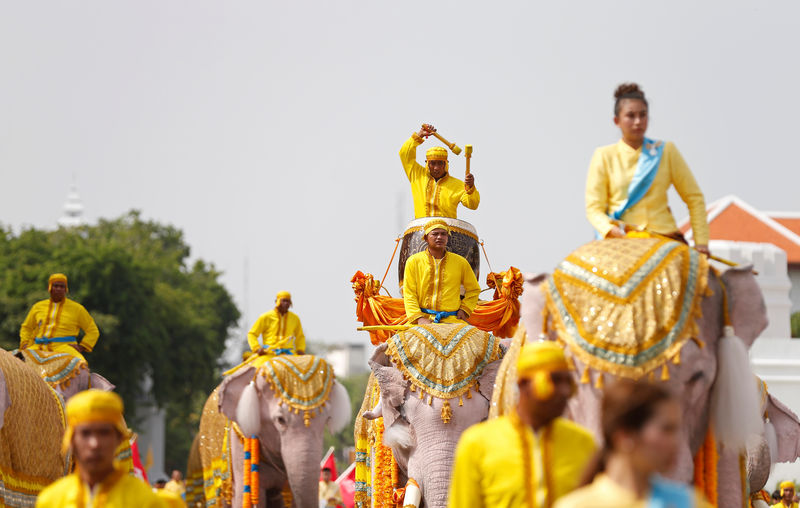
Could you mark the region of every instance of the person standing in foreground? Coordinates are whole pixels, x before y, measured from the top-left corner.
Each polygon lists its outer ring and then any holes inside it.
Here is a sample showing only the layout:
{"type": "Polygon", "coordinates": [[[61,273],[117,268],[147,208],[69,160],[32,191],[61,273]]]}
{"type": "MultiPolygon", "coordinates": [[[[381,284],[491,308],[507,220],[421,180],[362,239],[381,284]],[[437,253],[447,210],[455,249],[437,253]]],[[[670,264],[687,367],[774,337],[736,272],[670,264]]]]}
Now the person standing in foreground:
{"type": "Polygon", "coordinates": [[[116,393],[91,389],[79,393],[70,398],[66,406],[67,427],[62,443],[65,453],[69,448],[76,463],[75,472],[60,479],[46,488],[38,495],[36,508],[70,508],[74,507],[99,508],[118,508],[122,507],[141,508],[165,508],[164,504],[143,481],[116,467],[114,462],[116,449],[130,435],[123,418],[123,402],[116,393]]]}
{"type": "Polygon", "coordinates": [[[466,322],[477,305],[480,292],[480,286],[472,269],[464,257],[446,250],[449,237],[449,227],[443,219],[432,219],[425,224],[423,238],[427,243],[427,249],[408,258],[404,271],[403,292],[404,305],[408,322],[413,324],[448,323],[466,322]],[[460,291],[462,285],[466,290],[462,301],[460,291]]]}
{"type": "Polygon", "coordinates": [[[625,236],[624,224],[638,227],[685,242],[668,205],[667,191],[674,185],[678,193],[688,207],[696,250],[708,254],[709,231],[704,196],[689,168],[674,144],[645,137],[649,116],[648,104],[644,94],[636,83],[624,83],[615,90],[614,123],[621,129],[622,139],[615,144],[598,148],[592,157],[586,183],[585,202],[587,218],[601,238],[620,238],[625,236]]]}
{"type": "Polygon", "coordinates": [[[553,502],[576,487],[581,474],[595,450],[594,440],[590,432],[577,424],[561,417],[568,400],[574,393],[576,387],[562,348],[554,342],[543,341],[522,346],[517,365],[519,399],[517,410],[507,415],[472,426],[463,433],[456,450],[448,504],[448,508],[487,507],[505,507],[550,508],[553,502]]]}
{"type": "Polygon", "coordinates": [[[275,308],[261,315],[252,327],[247,336],[248,342],[252,352],[256,354],[269,354],[278,355],[282,354],[301,355],[305,353],[305,339],[299,317],[288,310],[292,306],[291,294],[286,291],[282,291],[277,294],[275,308]],[[260,335],[263,340],[263,347],[258,341],[260,335]]]}
{"type": "Polygon", "coordinates": [[[407,177],[411,185],[414,206],[415,218],[438,216],[456,218],[459,203],[472,210],[478,209],[480,201],[480,195],[474,185],[474,175],[468,174],[463,181],[449,175],[448,151],[443,147],[432,147],[426,153],[426,168],[416,162],[416,148],[437,130],[432,125],[423,124],[419,132],[413,134],[402,146],[399,154],[407,177]]]}
{"type": "Polygon", "coordinates": [[[798,503],[794,502],[795,492],[795,484],[791,481],[784,481],[779,484],[781,500],[777,503],[772,505],[772,508],[798,508],[798,503]]]}
{"type": "Polygon", "coordinates": [[[711,508],[701,495],[688,486],[666,480],[658,475],[668,472],[677,460],[681,426],[681,408],[678,402],[664,387],[642,381],[620,380],[606,390],[602,403],[601,426],[605,445],[587,469],[582,482],[585,486],[564,497],[556,503],[555,508],[644,508],[652,506],[660,506],[678,508],[711,508]]]}
{"type": "Polygon", "coordinates": [[[322,479],[319,483],[319,508],[334,508],[342,502],[339,484],[331,480],[332,476],[331,468],[322,468],[322,479]]]}
{"type": "Polygon", "coordinates": [[[49,276],[48,285],[49,299],[39,301],[33,305],[20,329],[20,349],[31,348],[29,349],[66,353],[85,361],[82,353],[92,351],[99,337],[99,331],[92,317],[82,305],[66,297],[68,290],[67,276],[58,272],[49,276]],[[80,330],[86,332],[79,344],[77,339],[80,330]]]}

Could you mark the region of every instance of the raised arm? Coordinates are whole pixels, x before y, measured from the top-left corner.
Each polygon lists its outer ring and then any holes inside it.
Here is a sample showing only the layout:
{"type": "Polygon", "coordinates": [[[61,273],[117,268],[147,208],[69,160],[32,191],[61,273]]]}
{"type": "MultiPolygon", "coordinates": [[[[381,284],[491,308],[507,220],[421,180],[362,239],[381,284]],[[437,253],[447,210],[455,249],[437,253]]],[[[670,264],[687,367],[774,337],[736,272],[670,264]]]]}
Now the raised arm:
{"type": "Polygon", "coordinates": [[[704,196],[691,171],[678,150],[672,143],[668,142],[665,148],[665,155],[670,163],[672,182],[677,192],[688,207],[695,245],[699,249],[703,248],[707,251],[709,239],[709,230],[704,196]]]}
{"type": "Polygon", "coordinates": [[[480,203],[480,195],[474,184],[472,186],[467,188],[465,192],[462,196],[460,200],[461,204],[467,208],[474,210],[477,209],[480,203]]]}
{"type": "Polygon", "coordinates": [[[420,175],[424,175],[427,170],[416,161],[416,147],[423,143],[426,138],[432,134],[436,129],[432,126],[424,123],[419,132],[415,132],[401,147],[399,155],[408,179],[411,181],[420,175]]]}

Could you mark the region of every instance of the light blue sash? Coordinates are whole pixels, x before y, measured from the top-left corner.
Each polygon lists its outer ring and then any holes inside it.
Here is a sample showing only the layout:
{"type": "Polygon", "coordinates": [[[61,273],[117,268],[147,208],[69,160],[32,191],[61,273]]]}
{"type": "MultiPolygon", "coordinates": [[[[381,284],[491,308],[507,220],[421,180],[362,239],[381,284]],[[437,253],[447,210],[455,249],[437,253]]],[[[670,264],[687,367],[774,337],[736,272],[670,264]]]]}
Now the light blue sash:
{"type": "Polygon", "coordinates": [[[691,488],[685,485],[667,480],[658,476],[654,476],[651,480],[651,494],[647,504],[647,508],[694,508],[695,505],[693,492],[691,488]]]}
{"type": "Polygon", "coordinates": [[[665,144],[663,141],[655,141],[645,137],[636,170],[628,188],[628,197],[619,209],[609,214],[612,219],[619,220],[626,211],[640,201],[649,190],[654,180],[660,164],[665,144]]]}

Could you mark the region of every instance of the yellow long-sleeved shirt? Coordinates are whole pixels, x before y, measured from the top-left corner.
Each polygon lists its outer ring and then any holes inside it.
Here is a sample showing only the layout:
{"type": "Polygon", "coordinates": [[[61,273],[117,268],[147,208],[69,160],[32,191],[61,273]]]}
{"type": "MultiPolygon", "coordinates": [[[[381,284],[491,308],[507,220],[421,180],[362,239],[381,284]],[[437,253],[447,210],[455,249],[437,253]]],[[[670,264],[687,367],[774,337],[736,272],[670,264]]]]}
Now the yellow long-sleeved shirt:
{"type": "MultiPolygon", "coordinates": [[[[598,508],[645,508],[650,505],[647,499],[637,497],[634,492],[630,491],[619,485],[604,474],[599,474],[591,484],[581,488],[562,498],[555,504],[555,508],[583,508],[587,507],[598,508]]],[[[710,508],[711,506],[700,493],[695,492],[694,497],[695,504],[693,506],[697,508],[710,508]]]]}
{"type": "Polygon", "coordinates": [[[35,338],[77,337],[79,330],[83,330],[85,334],[79,343],[88,351],[92,351],[99,337],[99,331],[92,317],[82,305],[65,297],[60,303],[53,302],[49,299],[40,301],[33,305],[20,329],[20,348],[47,349],[55,351],[63,351],[78,356],[77,351],[66,343],[60,342],[53,343],[48,346],[35,344],[35,338]]]}
{"type": "Polygon", "coordinates": [[[305,339],[299,317],[288,310],[285,315],[281,315],[275,308],[260,316],[248,333],[248,342],[252,351],[256,351],[260,346],[258,337],[262,335],[264,347],[276,349],[290,349],[296,353],[305,351],[305,339]]]}
{"type": "Polygon", "coordinates": [[[36,508],[65,508],[80,507],[91,508],[95,507],[99,499],[104,499],[103,508],[121,508],[134,506],[138,508],[166,508],[166,504],[143,481],[127,474],[115,477],[116,481],[108,485],[100,484],[94,496],[89,496],[89,488],[85,485],[81,488],[81,480],[76,472],[60,479],[43,490],[39,495],[36,501],[36,508]],[[79,499],[82,491],[84,499],[79,499]]]}
{"type": "Polygon", "coordinates": [[[587,429],[563,418],[556,418],[548,426],[536,433],[529,426],[521,424],[517,415],[513,413],[472,426],[463,433],[456,450],[448,502],[448,508],[513,508],[517,507],[540,508],[550,507],[554,501],[575,488],[583,471],[595,450],[594,439],[587,429]],[[526,461],[523,456],[523,432],[528,444],[529,456],[526,461]],[[530,507],[526,497],[529,490],[535,504],[530,507]],[[525,478],[526,462],[529,466],[531,478],[525,478]]]}
{"type": "MultiPolygon", "coordinates": [[[[678,231],[675,220],[668,205],[668,190],[673,184],[689,210],[695,245],[708,245],[709,233],[704,196],[688,166],[673,143],[666,142],[656,175],[650,188],[640,201],[628,209],[620,218],[623,222],[645,228],[658,233],[666,234],[678,231]]],[[[586,183],[585,201],[587,219],[603,238],[614,227],[608,214],[620,208],[628,196],[628,188],[636,170],[641,149],[633,149],[621,139],[618,143],[598,148],[592,157],[586,183]]]]}
{"type": "Polygon", "coordinates": [[[783,503],[783,501],[779,501],[778,503],[771,505],[771,508],[798,508],[798,503],[792,503],[790,507],[786,507],[788,506],[783,503]]]}
{"type": "MultiPolygon", "coordinates": [[[[453,311],[464,310],[467,315],[471,315],[477,304],[480,291],[480,286],[470,265],[462,256],[449,252],[438,262],[427,249],[408,258],[404,269],[403,294],[405,311],[410,322],[415,323],[421,316],[433,319],[431,315],[421,312],[420,307],[436,311],[453,311]],[[466,290],[463,300],[459,297],[462,284],[466,290]]],[[[461,322],[454,316],[446,317],[441,322],[457,323],[461,322]]]]}
{"type": "Polygon", "coordinates": [[[470,191],[466,192],[464,182],[447,174],[437,181],[429,173],[428,169],[416,162],[416,148],[420,143],[412,136],[402,146],[399,154],[406,174],[411,185],[414,205],[415,218],[438,216],[442,217],[457,218],[457,207],[459,203],[470,209],[477,209],[480,202],[480,195],[476,188],[472,187],[470,191]]]}

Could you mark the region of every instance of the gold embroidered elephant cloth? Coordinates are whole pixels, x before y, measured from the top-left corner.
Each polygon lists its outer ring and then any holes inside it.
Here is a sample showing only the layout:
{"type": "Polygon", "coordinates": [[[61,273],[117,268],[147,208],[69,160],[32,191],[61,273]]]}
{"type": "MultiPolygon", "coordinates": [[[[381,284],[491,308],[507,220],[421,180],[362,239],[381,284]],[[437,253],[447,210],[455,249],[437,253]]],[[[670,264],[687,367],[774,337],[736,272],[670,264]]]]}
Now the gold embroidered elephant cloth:
{"type": "Polygon", "coordinates": [[[335,377],[332,367],[321,358],[311,355],[280,355],[269,358],[258,368],[258,372],[263,376],[277,397],[297,413],[304,410],[304,420],[309,426],[309,419],[314,416],[315,411],[328,401],[335,377]]]}
{"type": "Polygon", "coordinates": [[[697,334],[696,318],[701,314],[701,302],[707,290],[708,263],[705,257],[685,244],[664,238],[641,238],[609,239],[589,243],[579,248],[564,259],[542,287],[546,296],[545,323],[558,332],[559,338],[579,360],[594,370],[637,379],[672,360],[678,361],[680,349],[687,340],[697,334]]]}
{"type": "Polygon", "coordinates": [[[72,379],[80,374],[81,370],[89,369],[86,361],[67,353],[51,352],[27,348],[19,351],[24,357],[27,364],[34,368],[45,381],[53,388],[64,387],[68,387],[72,379]]]}

